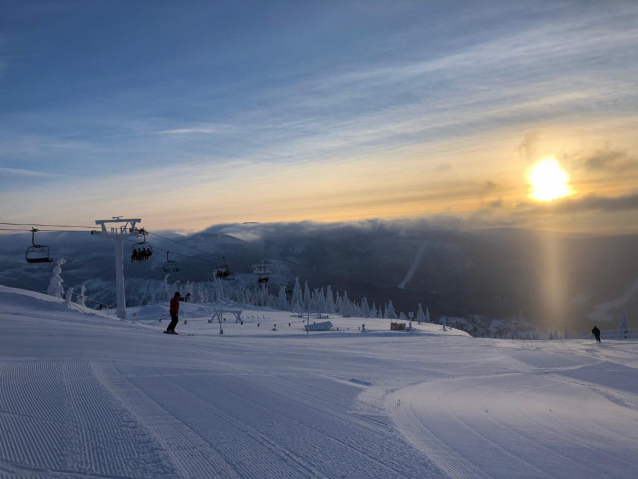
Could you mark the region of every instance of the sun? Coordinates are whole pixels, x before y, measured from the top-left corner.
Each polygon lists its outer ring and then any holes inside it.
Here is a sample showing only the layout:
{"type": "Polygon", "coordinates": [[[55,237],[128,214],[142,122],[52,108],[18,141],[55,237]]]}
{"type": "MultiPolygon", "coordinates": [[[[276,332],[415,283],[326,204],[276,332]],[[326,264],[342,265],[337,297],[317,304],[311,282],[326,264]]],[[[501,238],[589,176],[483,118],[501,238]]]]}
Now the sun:
{"type": "Polygon", "coordinates": [[[533,165],[529,173],[529,181],[533,189],[529,197],[538,201],[542,201],[546,202],[565,197],[572,193],[568,183],[570,178],[568,173],[562,169],[557,160],[553,158],[546,158],[533,165]]]}

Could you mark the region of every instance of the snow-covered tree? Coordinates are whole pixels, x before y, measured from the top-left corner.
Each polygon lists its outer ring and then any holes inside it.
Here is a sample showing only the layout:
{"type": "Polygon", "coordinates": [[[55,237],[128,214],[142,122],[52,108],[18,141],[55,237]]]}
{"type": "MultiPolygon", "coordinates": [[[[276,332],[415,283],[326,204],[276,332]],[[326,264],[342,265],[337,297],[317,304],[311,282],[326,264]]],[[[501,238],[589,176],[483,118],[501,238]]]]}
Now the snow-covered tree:
{"type": "Polygon", "coordinates": [[[365,318],[369,318],[371,313],[371,311],[366,297],[365,296],[362,300],[361,307],[361,316],[365,318]]]}
{"type": "Polygon", "coordinates": [[[341,314],[342,303],[342,299],[338,291],[336,293],[335,299],[335,303],[334,312],[340,314],[341,314]]]}
{"type": "Polygon", "coordinates": [[[430,309],[426,308],[425,318],[425,322],[427,323],[431,323],[431,320],[429,310],[430,309]]]}
{"type": "Polygon", "coordinates": [[[326,308],[325,309],[327,313],[332,314],[335,312],[335,305],[333,292],[330,285],[327,286],[325,298],[326,306],[326,308]]]}
{"type": "Polygon", "coordinates": [[[303,301],[302,290],[299,282],[299,278],[297,276],[295,279],[295,283],[291,300],[291,305],[294,307],[295,304],[299,304],[301,306],[303,305],[303,301]]]}
{"type": "Polygon", "coordinates": [[[350,302],[350,315],[356,317],[361,317],[362,315],[362,311],[360,305],[354,300],[350,302]]]}
{"type": "Polygon", "coordinates": [[[277,305],[278,309],[283,310],[287,310],[289,307],[287,300],[285,286],[281,286],[278,296],[277,305]]]}
{"type": "Polygon", "coordinates": [[[397,319],[397,316],[393,305],[391,300],[389,300],[386,310],[385,316],[383,316],[387,319],[397,319]]]}
{"type": "Polygon", "coordinates": [[[324,313],[328,310],[327,309],[325,298],[324,290],[325,289],[321,288],[318,293],[318,295],[316,303],[316,311],[320,313],[324,313]]]}
{"type": "Polygon", "coordinates": [[[625,314],[623,311],[622,315],[621,320],[618,326],[617,331],[617,339],[627,339],[628,335],[628,329],[625,314]]]}
{"type": "Polygon", "coordinates": [[[404,314],[406,313],[400,312],[399,317],[399,319],[403,321],[407,321],[408,319],[406,315],[404,314]]]}
{"type": "Polygon", "coordinates": [[[66,303],[68,308],[71,308],[73,293],[73,287],[71,287],[67,289],[65,297],[66,303]]]}
{"type": "Polygon", "coordinates": [[[47,294],[61,299],[64,292],[64,289],[62,285],[63,281],[60,275],[62,271],[61,266],[67,262],[63,258],[59,258],[56,263],[56,265],[53,269],[53,275],[51,276],[49,285],[47,289],[47,294]]]}
{"type": "Polygon", "coordinates": [[[303,310],[301,303],[297,302],[293,305],[292,311],[294,314],[300,317],[302,316],[303,310]]]}
{"type": "Polygon", "coordinates": [[[76,304],[83,306],[86,306],[85,302],[86,298],[86,286],[82,285],[78,296],[76,302],[76,304]]]}
{"type": "Polygon", "coordinates": [[[419,302],[418,306],[418,310],[416,320],[419,324],[422,322],[426,322],[426,317],[423,311],[422,306],[419,302]]]}
{"type": "Polygon", "coordinates": [[[204,288],[202,284],[203,283],[198,283],[195,294],[195,302],[200,303],[204,303],[205,301],[204,288]]]}
{"type": "Polygon", "coordinates": [[[308,311],[312,308],[310,308],[311,304],[311,295],[310,290],[308,285],[308,281],[305,281],[304,292],[303,302],[303,306],[304,310],[308,311]]]}
{"type": "Polygon", "coordinates": [[[347,294],[347,291],[344,291],[343,298],[342,296],[341,301],[340,314],[341,314],[345,317],[349,317],[352,313],[352,309],[350,301],[347,294]]]}
{"type": "Polygon", "coordinates": [[[378,316],[377,308],[375,303],[374,301],[370,310],[370,317],[373,318],[377,318],[378,316]]]}

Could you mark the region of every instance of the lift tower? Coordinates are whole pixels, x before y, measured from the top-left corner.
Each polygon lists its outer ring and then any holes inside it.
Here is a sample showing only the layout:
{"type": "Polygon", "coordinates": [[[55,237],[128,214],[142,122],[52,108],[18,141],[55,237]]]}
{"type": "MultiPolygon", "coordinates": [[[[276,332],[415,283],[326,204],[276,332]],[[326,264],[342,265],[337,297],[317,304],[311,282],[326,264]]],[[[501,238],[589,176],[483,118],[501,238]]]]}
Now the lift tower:
{"type": "Polygon", "coordinates": [[[137,238],[141,235],[139,231],[136,227],[136,224],[141,222],[141,219],[124,219],[120,216],[107,220],[96,220],[95,224],[101,226],[101,231],[91,231],[91,234],[113,239],[115,243],[115,261],[116,283],[117,311],[118,318],[122,319],[126,319],[126,307],[124,278],[123,255],[123,243],[125,239],[133,237],[137,238]],[[107,224],[110,225],[107,230],[107,224]]]}

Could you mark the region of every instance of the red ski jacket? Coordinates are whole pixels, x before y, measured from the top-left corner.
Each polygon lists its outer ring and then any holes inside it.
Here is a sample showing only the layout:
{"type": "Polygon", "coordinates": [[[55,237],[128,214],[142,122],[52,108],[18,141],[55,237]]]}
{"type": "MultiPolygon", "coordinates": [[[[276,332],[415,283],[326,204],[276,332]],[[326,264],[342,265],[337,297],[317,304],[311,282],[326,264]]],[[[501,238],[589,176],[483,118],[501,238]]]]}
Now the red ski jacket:
{"type": "Polygon", "coordinates": [[[169,312],[174,313],[180,312],[179,311],[180,302],[181,298],[180,297],[174,296],[170,301],[170,305],[169,312]]]}

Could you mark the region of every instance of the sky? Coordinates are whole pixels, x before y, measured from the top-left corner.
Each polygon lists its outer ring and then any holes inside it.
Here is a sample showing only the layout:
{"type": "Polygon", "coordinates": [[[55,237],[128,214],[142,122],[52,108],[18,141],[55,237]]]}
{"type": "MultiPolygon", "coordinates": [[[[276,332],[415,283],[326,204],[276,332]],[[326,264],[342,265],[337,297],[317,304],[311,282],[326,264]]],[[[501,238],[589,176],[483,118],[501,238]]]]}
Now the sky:
{"type": "Polygon", "coordinates": [[[370,1],[326,2],[16,1],[0,1],[0,221],[26,223],[93,224],[94,220],[118,215],[141,218],[147,228],[197,231],[217,223],[300,221],[336,222],[374,218],[457,218],[469,228],[508,226],[601,234],[638,233],[638,2],[580,2],[370,1]],[[550,201],[536,200],[530,178],[536,164],[552,160],[568,177],[564,196],[550,201]]]}

